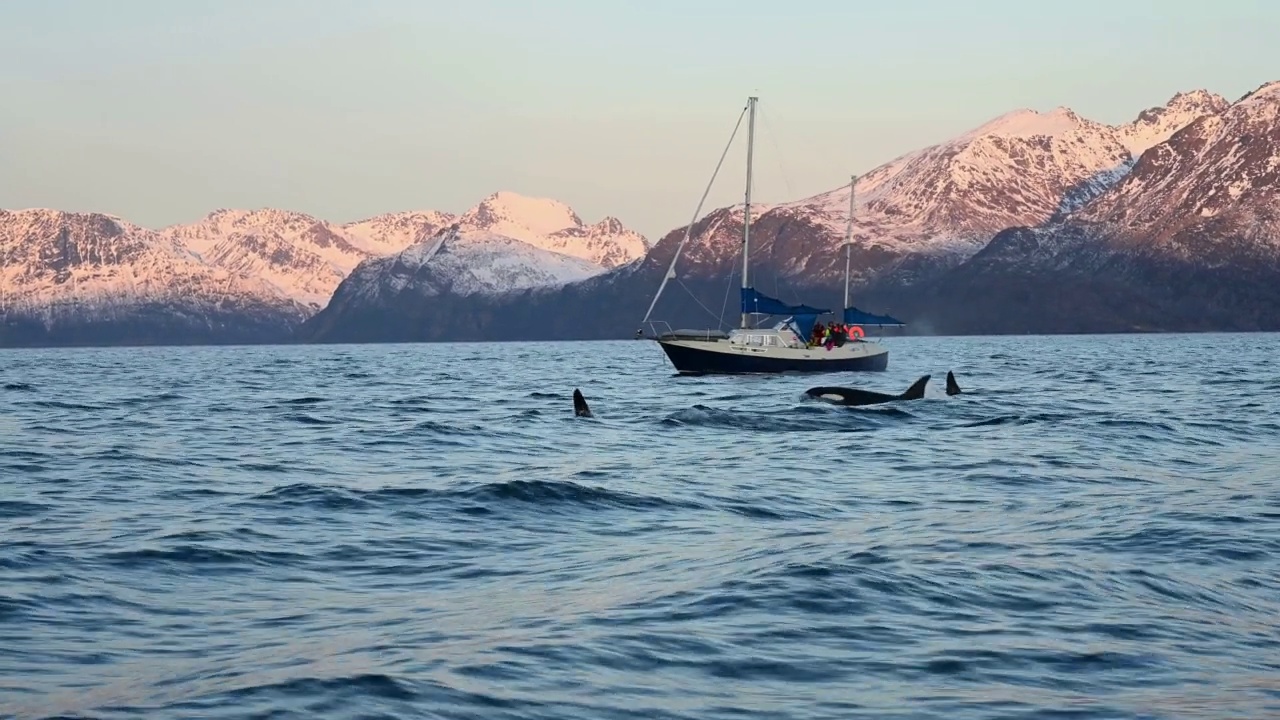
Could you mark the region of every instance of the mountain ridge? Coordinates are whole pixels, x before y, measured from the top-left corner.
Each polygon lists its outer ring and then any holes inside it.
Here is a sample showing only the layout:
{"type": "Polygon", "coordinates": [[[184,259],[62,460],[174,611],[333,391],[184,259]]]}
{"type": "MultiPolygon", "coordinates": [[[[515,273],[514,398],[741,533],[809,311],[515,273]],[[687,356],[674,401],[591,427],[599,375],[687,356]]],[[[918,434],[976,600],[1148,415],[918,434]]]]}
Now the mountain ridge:
{"type": "Polygon", "coordinates": [[[1046,332],[1051,331],[1280,330],[1280,81],[1266,84],[1225,107],[1218,115],[1202,116],[1143,153],[1127,176],[1086,206],[1058,222],[1037,227],[1011,227],[997,234],[983,250],[914,299],[901,299],[952,332],[1046,332]]]}
{"type": "MultiPolygon", "coordinates": [[[[1088,267],[1087,247],[1066,242],[1074,234],[1085,236],[1080,215],[1127,181],[1137,167],[1138,178],[1151,171],[1156,158],[1192,135],[1188,128],[1212,126],[1218,116],[1237,105],[1203,89],[1175,94],[1165,105],[1139,111],[1131,121],[1111,126],[1084,118],[1064,106],[1045,112],[1022,109],[1005,113],[950,140],[902,155],[857,178],[853,254],[855,303],[871,309],[920,318],[921,324],[960,331],[981,330],[967,321],[929,320],[931,312],[913,294],[949,303],[939,288],[967,273],[971,284],[985,282],[973,269],[997,256],[1002,246],[1034,232],[1048,239],[1047,231],[1018,228],[1070,227],[1053,241],[1080,251],[1079,268],[1088,267]]],[[[525,324],[534,316],[559,318],[542,337],[560,339],[627,336],[643,314],[686,230],[678,227],[657,240],[642,263],[558,288],[537,288],[493,298],[431,299],[439,313],[413,309],[414,326],[449,326],[449,332],[432,331],[433,338],[487,339],[530,336],[525,324]]],[[[752,283],[764,292],[830,307],[839,307],[844,261],[840,247],[848,220],[848,186],[787,203],[752,204],[752,283]]],[[[677,326],[702,327],[736,317],[736,299],[731,294],[740,262],[742,204],[713,209],[696,221],[672,281],[653,315],[677,326]],[[716,308],[728,308],[718,319],[716,308]]],[[[362,339],[417,340],[416,330],[388,326],[377,307],[346,307],[338,296],[300,331],[310,341],[341,340],[347,332],[336,316],[360,317],[362,339]]],[[[1120,268],[1117,256],[1097,254],[1096,263],[1120,268]]],[[[1142,325],[1131,322],[1093,325],[1121,330],[1142,325]]],[[[1133,265],[1125,272],[1155,274],[1149,265],[1133,265]]],[[[401,296],[390,316],[406,311],[409,301],[401,296]]],[[[1077,321],[1065,321],[1064,327],[1082,327],[1077,321]]]]}
{"type": "MultiPolygon", "coordinates": [[[[363,263],[432,241],[445,229],[461,230],[459,250],[448,254],[456,271],[490,291],[510,290],[542,281],[556,283],[582,278],[637,259],[647,247],[647,240],[610,216],[588,226],[564,203],[495,192],[475,207],[504,202],[498,209],[564,208],[573,221],[548,228],[534,225],[516,239],[467,227],[464,218],[436,211],[388,213],[339,225],[304,213],[274,208],[213,210],[197,222],[150,229],[104,213],[76,213],[44,208],[0,212],[0,305],[8,331],[0,333],[0,344],[38,344],[43,333],[54,344],[69,342],[65,328],[75,325],[99,344],[110,344],[111,331],[94,331],[94,325],[117,327],[125,336],[151,338],[168,331],[175,341],[221,342],[222,337],[255,342],[289,341],[297,325],[328,303],[340,282],[363,263]],[[239,323],[264,329],[245,334],[233,329],[239,323]],[[189,293],[189,298],[175,299],[164,285],[189,293]],[[93,296],[86,296],[81,281],[92,277],[93,296]],[[233,286],[234,303],[217,289],[233,286]],[[166,312],[181,319],[161,322],[166,312]],[[201,323],[219,325],[220,329],[201,329],[201,323]],[[102,313],[111,306],[110,320],[102,313]]],[[[520,211],[503,215],[510,224],[522,222],[520,211]]]]}
{"type": "MultiPolygon", "coordinates": [[[[1280,82],[1270,82],[1232,102],[1206,90],[1187,90],[1116,125],[1095,122],[1063,106],[1042,112],[1024,108],[1003,113],[948,140],[900,155],[857,178],[853,230],[854,303],[946,332],[1093,329],[1197,328],[1186,302],[1219,303],[1209,326],[1264,328],[1280,228],[1276,215],[1280,82]],[[1043,292],[1061,292],[1093,319],[1074,317],[1043,292]],[[1161,281],[1187,288],[1183,296],[1169,293],[1161,281]]],[[[287,338],[311,342],[476,339],[628,337],[645,312],[687,228],[677,227],[651,243],[610,216],[588,225],[565,203],[499,191],[460,214],[426,211],[383,214],[339,225],[302,213],[270,209],[212,211],[199,223],[147,230],[104,214],[83,227],[102,223],[103,238],[144,236],[147,245],[177,244],[146,257],[169,257],[193,283],[235,283],[236,297],[256,301],[287,338]],[[226,274],[215,276],[192,268],[202,264],[226,274]]],[[[767,294],[838,308],[842,288],[848,185],[786,203],[753,203],[751,272],[754,286],[767,294]]],[[[677,325],[702,326],[736,316],[736,273],[741,270],[742,204],[713,208],[695,221],[672,282],[654,314],[677,325]]],[[[0,276],[6,283],[43,272],[46,305],[52,306],[111,253],[83,236],[79,271],[61,275],[56,231],[37,239],[47,253],[22,256],[29,270],[0,276]]],[[[197,295],[216,305],[217,293],[203,289],[197,295]]]]}

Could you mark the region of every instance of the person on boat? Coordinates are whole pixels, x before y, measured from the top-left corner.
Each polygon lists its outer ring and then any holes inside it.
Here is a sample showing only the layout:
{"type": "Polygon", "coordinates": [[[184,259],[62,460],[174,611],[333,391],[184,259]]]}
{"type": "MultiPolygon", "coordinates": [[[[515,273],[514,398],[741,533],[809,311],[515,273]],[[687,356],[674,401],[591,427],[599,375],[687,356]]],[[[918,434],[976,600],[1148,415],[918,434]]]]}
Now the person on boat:
{"type": "Polygon", "coordinates": [[[824,331],[823,323],[819,322],[814,325],[810,340],[810,346],[816,346],[822,343],[824,331]]]}
{"type": "Polygon", "coordinates": [[[836,347],[842,347],[846,339],[844,329],[842,323],[833,323],[831,327],[831,344],[836,347]]]}

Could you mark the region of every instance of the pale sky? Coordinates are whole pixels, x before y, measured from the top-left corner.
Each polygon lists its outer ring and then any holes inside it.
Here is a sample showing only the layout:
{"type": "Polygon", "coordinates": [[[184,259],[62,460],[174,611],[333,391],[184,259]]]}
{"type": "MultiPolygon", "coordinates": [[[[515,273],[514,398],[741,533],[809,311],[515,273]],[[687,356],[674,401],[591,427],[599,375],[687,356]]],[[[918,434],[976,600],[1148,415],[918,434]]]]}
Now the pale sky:
{"type": "MultiPolygon", "coordinates": [[[[688,221],[748,94],[759,94],[755,198],[763,202],[793,200],[835,187],[904,152],[938,142],[1018,107],[1049,110],[1061,104],[1102,122],[1123,122],[1181,90],[1207,88],[1232,100],[1280,74],[1280,1],[1252,0],[411,0],[0,0],[0,206],[108,212],[149,227],[196,220],[217,207],[279,207],[342,222],[390,211],[431,208],[459,213],[497,189],[563,200],[590,223],[610,214],[654,240],[688,221]]],[[[703,211],[741,200],[743,135],[703,211]]]]}

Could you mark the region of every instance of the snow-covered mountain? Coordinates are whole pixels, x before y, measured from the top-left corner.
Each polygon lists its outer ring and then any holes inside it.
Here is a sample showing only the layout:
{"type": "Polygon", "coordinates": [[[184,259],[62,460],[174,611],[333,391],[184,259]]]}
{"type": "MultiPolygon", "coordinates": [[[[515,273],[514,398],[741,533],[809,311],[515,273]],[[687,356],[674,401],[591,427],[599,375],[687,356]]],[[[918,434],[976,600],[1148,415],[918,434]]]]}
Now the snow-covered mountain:
{"type": "Polygon", "coordinates": [[[307,315],[306,310],[257,277],[208,264],[174,239],[108,215],[32,209],[0,212],[0,344],[146,343],[155,342],[242,342],[279,340],[307,315]]]}
{"type": "Polygon", "coordinates": [[[1104,331],[1146,329],[1280,329],[1280,81],[1259,88],[1216,114],[1202,116],[1143,153],[1127,177],[1083,208],[1054,224],[1003,230],[983,250],[923,291],[916,302],[922,314],[947,331],[1104,331]]]}
{"type": "MultiPolygon", "coordinates": [[[[537,247],[527,242],[488,230],[466,229],[459,221],[428,241],[414,245],[398,253],[363,262],[339,286],[327,307],[300,327],[303,339],[325,338],[336,329],[340,340],[363,339],[367,332],[371,340],[388,339],[386,321],[397,324],[390,337],[408,334],[421,339],[468,338],[484,328],[484,324],[458,327],[454,321],[467,315],[452,316],[451,308],[482,307],[493,299],[528,292],[555,292],[567,286],[602,276],[603,267],[585,259],[537,247]],[[433,320],[424,324],[417,320],[427,313],[433,320]]],[[[553,318],[533,318],[518,332],[505,337],[536,337],[553,318]]],[[[614,272],[623,272],[640,266],[635,261],[614,272]]]]}
{"type": "Polygon", "coordinates": [[[529,290],[551,290],[604,274],[637,267],[645,260],[649,241],[610,216],[593,225],[586,225],[570,207],[557,201],[500,191],[484,199],[433,237],[419,240],[397,253],[364,261],[338,285],[329,304],[302,329],[305,337],[321,336],[336,327],[349,326],[359,334],[380,325],[382,308],[401,308],[392,316],[407,323],[399,330],[432,334],[443,329],[415,327],[411,319],[425,303],[447,315],[447,308],[470,302],[485,304],[487,298],[529,290]]]}
{"type": "MultiPolygon", "coordinates": [[[[1050,306],[1044,287],[1062,289],[1061,312],[1042,312],[1035,329],[1143,327],[1178,304],[1159,284],[1162,280],[1202,288],[1235,282],[1255,289],[1256,304],[1231,301],[1237,318],[1280,313],[1260,288],[1280,285],[1264,258],[1272,235],[1275,146],[1275,121],[1261,108],[1275,92],[1269,85],[1238,104],[1203,90],[1177,94],[1165,105],[1140,112],[1132,122],[1107,126],[1066,109],[1009,112],[950,140],[906,154],[861,176],[857,183],[854,238],[855,302],[869,310],[892,312],[922,330],[1025,331],[1022,313],[1050,306]],[[1108,278],[1089,286],[1101,297],[1121,298],[1122,313],[1064,285],[1049,270],[1059,264],[1108,278]],[[1178,257],[1178,242],[1204,249],[1192,262],[1160,265],[1157,260],[1178,257]],[[1118,247],[1158,243],[1162,252],[1135,261],[1118,247]],[[1105,294],[1131,281],[1133,292],[1105,294]],[[1107,237],[1106,247],[1084,239],[1107,237]],[[1098,323],[1108,311],[1115,324],[1098,323]]],[[[343,293],[302,329],[305,339],[332,340],[628,337],[637,327],[686,228],[676,228],[651,248],[644,260],[558,288],[414,299],[414,291],[398,292],[393,302],[348,300],[343,293]]],[[[849,196],[847,185],[797,202],[752,206],[752,280],[759,289],[784,299],[839,308],[849,196]]],[[[736,314],[735,271],[741,266],[742,206],[716,209],[699,219],[655,315],[677,327],[715,327],[720,309],[731,320],[736,314]]],[[[1231,321],[1219,313],[1201,325],[1228,327],[1231,321]]],[[[1185,317],[1164,327],[1190,327],[1185,317]]],[[[562,215],[547,225],[569,222],[562,215]]]]}
{"type": "Polygon", "coordinates": [[[530,257],[528,247],[590,262],[598,273],[644,256],[648,241],[611,217],[589,227],[565,204],[552,199],[527,197],[511,192],[498,192],[486,198],[460,216],[433,210],[392,213],[340,225],[300,213],[272,209],[215,211],[197,223],[166,228],[163,233],[178,240],[212,264],[262,278],[293,299],[318,309],[327,303],[342,280],[362,261],[395,253],[430,240],[443,229],[456,224],[463,235],[510,238],[516,242],[502,244],[509,256],[500,250],[470,255],[470,271],[479,275],[534,277],[544,257],[529,266],[529,273],[511,275],[513,264],[530,257]],[[491,274],[483,264],[496,263],[491,274]]]}
{"type": "Polygon", "coordinates": [[[457,222],[462,231],[481,231],[513,238],[538,248],[583,259],[604,269],[610,269],[643,258],[650,246],[644,237],[628,229],[616,218],[608,217],[593,225],[586,225],[572,209],[558,201],[542,198],[531,198],[508,192],[500,192],[489,196],[461,216],[457,222]]]}
{"type": "Polygon", "coordinates": [[[373,300],[404,292],[416,293],[426,297],[448,293],[461,297],[482,294],[491,294],[542,286],[556,286],[600,274],[603,269],[598,265],[580,258],[539,248],[522,240],[483,230],[464,230],[459,222],[425,242],[416,244],[396,254],[381,257],[362,263],[344,284],[347,300],[359,298],[373,300]]]}
{"type": "MultiPolygon", "coordinates": [[[[923,328],[967,332],[1164,327],[1256,328],[1280,323],[1280,136],[1280,83],[1267,84],[1234,104],[1205,90],[1183,93],[1114,127],[1083,118],[1069,109],[1012,111],[943,143],[905,154],[861,176],[857,184],[853,258],[856,302],[870,310],[890,312],[923,328]]],[[[329,302],[301,327],[302,340],[347,340],[615,337],[633,333],[686,228],[674,229],[653,246],[610,217],[590,226],[564,203],[500,191],[459,215],[429,211],[389,214],[341,225],[285,210],[217,211],[196,224],[153,232],[107,216],[27,211],[0,214],[2,303],[25,302],[22,318],[50,317],[63,299],[94,291],[75,307],[146,307],[151,319],[164,316],[185,328],[249,321],[256,329],[287,327],[329,302]]],[[[794,202],[752,206],[752,279],[758,288],[777,297],[838,307],[850,189],[846,186],[794,202]]],[[[656,317],[703,328],[736,313],[735,272],[740,266],[742,207],[716,209],[697,220],[677,270],[656,317]]]]}
{"type": "MultiPolygon", "coordinates": [[[[0,294],[9,311],[21,305],[25,317],[58,309],[64,328],[75,318],[80,334],[106,337],[111,332],[101,322],[101,308],[147,305],[149,313],[164,315],[166,306],[182,317],[201,317],[210,301],[237,317],[274,318],[276,340],[288,336],[290,327],[327,304],[340,283],[362,264],[388,256],[400,268],[437,258],[427,273],[436,285],[464,294],[507,291],[544,284],[557,285],[598,274],[643,257],[648,242],[611,217],[587,226],[564,203],[503,192],[490,196],[461,216],[435,211],[392,213],[340,225],[302,213],[273,209],[214,211],[196,223],[151,230],[109,216],[41,210],[7,212],[0,216],[0,238],[5,238],[0,294]],[[57,259],[64,245],[69,256],[89,258],[85,263],[57,259]],[[452,228],[448,241],[430,253],[443,231],[452,228]],[[248,308],[249,316],[228,305],[229,298],[248,308]]],[[[187,332],[175,316],[174,342],[183,342],[187,332]]],[[[0,309],[0,316],[19,317],[0,309]]]]}
{"type": "Polygon", "coordinates": [[[342,225],[342,230],[352,242],[372,256],[378,256],[396,253],[414,244],[429,240],[441,230],[456,222],[457,218],[452,214],[432,210],[389,213],[342,225]]]}
{"type": "Polygon", "coordinates": [[[1268,252],[1280,249],[1280,135],[1280,82],[1272,82],[1253,91],[1217,115],[1204,116],[1143,156],[1140,164],[1111,191],[1074,216],[1078,221],[1103,223],[1121,233],[1116,238],[1187,257],[1202,255],[1207,249],[1204,239],[1229,235],[1245,240],[1268,252]]]}
{"type": "Polygon", "coordinates": [[[256,210],[237,210],[221,209],[211,213],[197,223],[166,228],[162,232],[198,254],[208,263],[240,273],[257,277],[273,285],[281,293],[298,301],[318,308],[326,302],[339,282],[362,260],[371,256],[371,252],[356,244],[342,228],[301,213],[267,208],[256,210]]]}
{"type": "Polygon", "coordinates": [[[1170,138],[1174,133],[1203,116],[1216,115],[1226,110],[1230,103],[1223,97],[1201,89],[1183,93],[1177,93],[1163,106],[1153,107],[1141,112],[1135,120],[1119,128],[1121,139],[1135,159],[1148,149],[1170,138]]]}
{"type": "MultiPolygon", "coordinates": [[[[1198,118],[1222,111],[1227,101],[1205,90],[1175,95],[1165,106],[1149,109],[1127,124],[1112,126],[1090,120],[1063,106],[1044,113],[1028,109],[1011,111],[950,140],[903,155],[862,175],[856,182],[854,224],[855,286],[874,281],[911,284],[953,267],[982,248],[995,233],[1007,227],[1036,225],[1077,209],[1122,179],[1142,152],[1198,118]]],[[[849,189],[847,185],[798,201],[753,208],[752,262],[767,277],[835,282],[843,273],[844,259],[842,250],[849,216],[849,189]]],[[[693,276],[722,274],[740,259],[742,209],[740,205],[715,211],[707,233],[692,240],[681,263],[693,276]]],[[[677,242],[685,228],[679,228],[661,242],[677,242]]]]}

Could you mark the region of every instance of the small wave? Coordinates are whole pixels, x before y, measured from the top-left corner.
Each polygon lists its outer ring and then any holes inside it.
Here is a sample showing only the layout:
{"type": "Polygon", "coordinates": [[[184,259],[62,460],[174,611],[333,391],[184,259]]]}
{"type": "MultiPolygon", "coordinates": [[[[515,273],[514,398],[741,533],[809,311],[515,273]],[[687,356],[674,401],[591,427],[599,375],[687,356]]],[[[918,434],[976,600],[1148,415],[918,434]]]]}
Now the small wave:
{"type": "Polygon", "coordinates": [[[201,466],[202,463],[186,458],[170,458],[146,455],[121,448],[111,448],[111,449],[92,454],[87,459],[102,461],[135,462],[164,465],[177,467],[196,466],[201,466]]]}
{"type": "Polygon", "coordinates": [[[118,405],[122,407],[135,407],[152,405],[158,403],[182,400],[187,398],[180,394],[171,392],[159,393],[161,394],[140,396],[126,399],[119,402],[118,405]]]}
{"type": "Polygon", "coordinates": [[[53,456],[40,452],[28,450],[0,450],[0,458],[9,458],[17,460],[22,460],[41,461],[53,459],[53,456]]]}
{"type": "Polygon", "coordinates": [[[313,396],[305,396],[281,401],[275,405],[282,406],[306,406],[329,402],[328,398],[313,396]]]}
{"type": "Polygon", "coordinates": [[[586,486],[569,481],[514,480],[496,483],[487,483],[458,491],[458,495],[474,501],[504,503],[512,501],[535,504],[545,508],[554,504],[595,505],[634,508],[688,508],[689,504],[672,501],[661,497],[641,495],[603,488],[586,486]]]}
{"type": "Polygon", "coordinates": [[[173,566],[197,565],[202,566],[263,566],[296,565],[306,561],[309,557],[298,553],[269,550],[232,549],[213,547],[201,544],[180,544],[172,547],[140,549],[107,553],[99,556],[99,560],[116,566],[145,569],[154,565],[173,566]]]}
{"type": "Polygon", "coordinates": [[[417,396],[413,397],[405,397],[393,399],[387,402],[393,406],[414,406],[421,405],[430,401],[430,398],[426,396],[417,396]]]}
{"type": "Polygon", "coordinates": [[[87,411],[97,411],[109,409],[106,406],[95,404],[80,403],[51,400],[40,400],[31,402],[32,406],[39,407],[45,409],[87,411]]]}
{"type": "Polygon", "coordinates": [[[307,425],[327,426],[341,424],[339,420],[321,418],[307,413],[291,413],[281,416],[283,420],[300,424],[307,425]]]}
{"type": "Polygon", "coordinates": [[[0,518],[11,518],[30,517],[40,515],[52,508],[45,504],[14,500],[0,500],[0,518]]]}
{"type": "Polygon", "coordinates": [[[1066,413],[1036,413],[1018,414],[1004,414],[963,423],[960,427],[992,427],[1006,425],[1031,425],[1043,423],[1057,423],[1077,419],[1077,415],[1066,413]]]}
{"type": "Polygon", "coordinates": [[[11,383],[7,383],[3,385],[3,389],[7,391],[26,392],[31,392],[35,391],[35,387],[28,383],[13,382],[11,383]]]}
{"type": "Polygon", "coordinates": [[[659,424],[667,426],[690,426],[761,432],[806,432],[838,430],[852,432],[880,427],[884,419],[894,420],[912,418],[912,414],[904,410],[889,407],[872,413],[813,413],[801,408],[763,412],[741,412],[718,409],[698,404],[688,409],[675,412],[660,420],[659,424]]]}
{"type": "Polygon", "coordinates": [[[419,696],[407,681],[402,681],[385,674],[364,674],[335,678],[295,678],[276,683],[250,686],[231,691],[226,695],[236,699],[248,699],[261,695],[279,696],[294,698],[312,698],[336,695],[343,696],[357,696],[366,702],[370,699],[413,700],[419,696]]]}
{"type": "Polygon", "coordinates": [[[365,502],[357,492],[341,487],[324,486],[307,483],[296,483],[278,487],[251,497],[250,501],[287,507],[306,506],[335,510],[359,508],[365,506],[365,502]]]}
{"type": "Polygon", "coordinates": [[[1152,429],[1161,431],[1167,434],[1172,434],[1176,432],[1175,428],[1167,423],[1151,420],[1144,420],[1124,418],[1105,418],[1096,422],[1099,426],[1107,428],[1114,428],[1137,429],[1148,430],[1152,429]]]}
{"type": "Polygon", "coordinates": [[[166,543],[180,542],[185,543],[209,543],[229,540],[238,541],[246,540],[257,541],[275,541],[281,539],[278,535],[267,533],[248,527],[240,527],[235,529],[221,530],[186,530],[165,534],[158,539],[166,543]]]}
{"type": "Polygon", "coordinates": [[[287,506],[308,506],[326,509],[358,509],[382,506],[405,510],[421,504],[457,504],[460,500],[472,504],[466,511],[474,515],[476,502],[489,511],[515,503],[535,505],[545,509],[557,505],[600,506],[640,509],[703,507],[699,505],[658,497],[583,485],[570,481],[512,480],[446,488],[417,488],[411,487],[362,490],[300,483],[279,487],[252,497],[253,502],[287,506]]]}
{"type": "Polygon", "coordinates": [[[290,468],[286,465],[281,463],[266,463],[251,462],[247,463],[242,463],[237,466],[240,469],[252,472],[286,472],[290,468]]]}
{"type": "Polygon", "coordinates": [[[14,597],[9,597],[0,593],[0,622],[8,622],[16,620],[18,616],[31,612],[39,612],[44,604],[33,599],[14,597]]]}
{"type": "Polygon", "coordinates": [[[468,425],[439,421],[429,420],[418,423],[413,427],[412,432],[418,434],[445,436],[482,436],[490,434],[490,430],[476,425],[468,425]]]}

